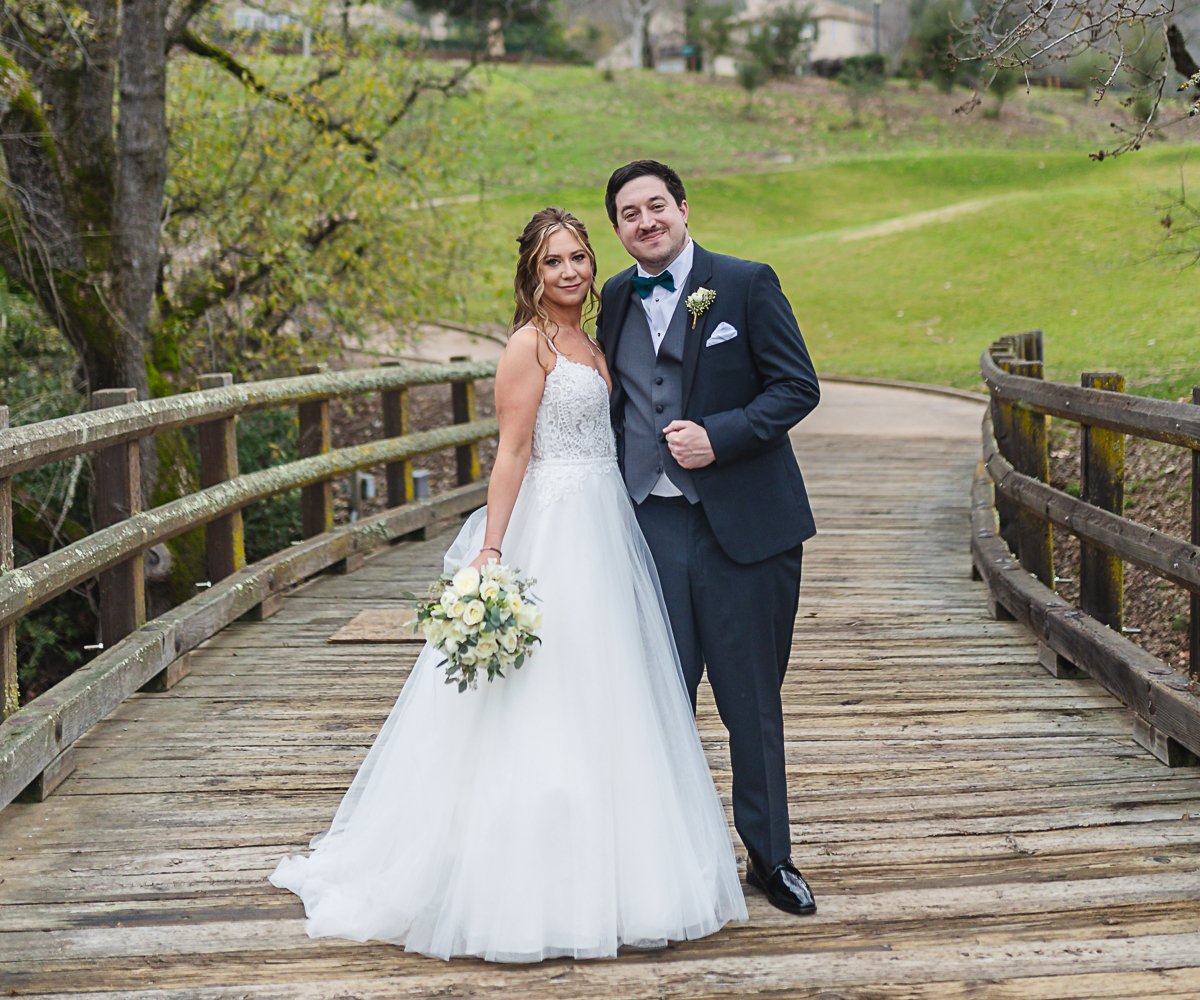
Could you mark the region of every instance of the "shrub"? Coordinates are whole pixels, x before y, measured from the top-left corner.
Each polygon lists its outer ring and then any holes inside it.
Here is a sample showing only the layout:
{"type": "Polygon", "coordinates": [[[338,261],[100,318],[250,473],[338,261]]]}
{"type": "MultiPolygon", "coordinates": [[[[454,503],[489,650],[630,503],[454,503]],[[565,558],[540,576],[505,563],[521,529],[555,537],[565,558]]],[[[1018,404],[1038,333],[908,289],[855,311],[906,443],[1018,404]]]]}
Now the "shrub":
{"type": "MultiPolygon", "coordinates": [[[[238,419],[239,473],[248,473],[293,461],[298,458],[298,426],[295,413],[282,409],[258,411],[245,414],[238,419]]],[[[288,546],[290,542],[301,537],[300,491],[290,491],[252,505],[243,510],[246,556],[247,562],[255,562],[288,546]]]]}
{"type": "Polygon", "coordinates": [[[753,60],[772,76],[781,78],[795,76],[799,68],[806,60],[807,53],[817,37],[817,21],[813,18],[810,6],[800,9],[793,5],[777,11],[750,36],[746,47],[753,60]]]}
{"type": "Polygon", "coordinates": [[[848,57],[842,60],[841,73],[849,72],[860,78],[873,78],[882,83],[886,76],[886,62],[884,56],[878,52],[848,57]]]}
{"type": "Polygon", "coordinates": [[[924,78],[931,79],[940,90],[949,93],[963,74],[963,68],[953,51],[953,43],[965,21],[964,0],[927,0],[914,6],[914,26],[909,40],[910,58],[924,78]]]}
{"type": "Polygon", "coordinates": [[[747,101],[744,110],[747,115],[751,113],[754,92],[765,82],[767,71],[757,60],[738,64],[738,83],[746,91],[747,101]]]}

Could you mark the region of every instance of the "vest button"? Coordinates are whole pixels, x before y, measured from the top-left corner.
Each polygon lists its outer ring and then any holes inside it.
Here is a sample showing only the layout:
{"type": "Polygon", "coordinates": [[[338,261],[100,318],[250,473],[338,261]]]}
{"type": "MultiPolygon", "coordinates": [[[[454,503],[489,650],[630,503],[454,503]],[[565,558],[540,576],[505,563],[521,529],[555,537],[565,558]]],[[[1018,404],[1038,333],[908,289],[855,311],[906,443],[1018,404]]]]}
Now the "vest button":
{"type": "Polygon", "coordinates": [[[663,383],[663,377],[660,376],[655,378],[655,385],[662,385],[663,383]]]}
{"type": "Polygon", "coordinates": [[[663,404],[656,404],[655,409],[656,413],[662,413],[664,409],[663,404]]]}

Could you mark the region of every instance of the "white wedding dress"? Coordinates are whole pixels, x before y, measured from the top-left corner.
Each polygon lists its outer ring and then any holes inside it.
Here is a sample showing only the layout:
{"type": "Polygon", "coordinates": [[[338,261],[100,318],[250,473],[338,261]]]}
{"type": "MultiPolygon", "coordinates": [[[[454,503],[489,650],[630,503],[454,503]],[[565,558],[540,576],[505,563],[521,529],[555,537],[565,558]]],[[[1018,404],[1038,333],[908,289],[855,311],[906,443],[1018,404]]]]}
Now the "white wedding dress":
{"type": "MultiPolygon", "coordinates": [[[[525,963],[555,956],[611,957],[622,944],[649,948],[710,934],[729,921],[747,919],[728,827],[702,751],[672,643],[656,575],[615,460],[606,386],[596,370],[560,356],[548,376],[536,419],[531,459],[503,542],[504,562],[535,578],[543,615],[542,643],[520,671],[461,694],[443,682],[439,653],[425,646],[384,726],[315,851],[281,860],[270,881],[303,897],[308,935],[383,940],[435,957],[468,956],[525,963]]],[[[483,541],[485,510],[470,516],[446,555],[447,571],[472,560],[483,541]]]]}

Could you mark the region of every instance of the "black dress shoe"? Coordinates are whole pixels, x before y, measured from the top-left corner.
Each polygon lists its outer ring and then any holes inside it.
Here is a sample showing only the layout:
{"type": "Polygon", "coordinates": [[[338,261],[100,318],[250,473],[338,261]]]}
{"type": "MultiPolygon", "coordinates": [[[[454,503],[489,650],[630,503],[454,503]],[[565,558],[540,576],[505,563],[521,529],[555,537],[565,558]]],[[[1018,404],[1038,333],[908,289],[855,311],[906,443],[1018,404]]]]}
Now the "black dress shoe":
{"type": "Polygon", "coordinates": [[[798,915],[807,915],[815,913],[817,908],[812,891],[801,874],[789,859],[768,870],[761,866],[751,856],[747,864],[747,883],[763,892],[772,905],[786,912],[798,915]]]}

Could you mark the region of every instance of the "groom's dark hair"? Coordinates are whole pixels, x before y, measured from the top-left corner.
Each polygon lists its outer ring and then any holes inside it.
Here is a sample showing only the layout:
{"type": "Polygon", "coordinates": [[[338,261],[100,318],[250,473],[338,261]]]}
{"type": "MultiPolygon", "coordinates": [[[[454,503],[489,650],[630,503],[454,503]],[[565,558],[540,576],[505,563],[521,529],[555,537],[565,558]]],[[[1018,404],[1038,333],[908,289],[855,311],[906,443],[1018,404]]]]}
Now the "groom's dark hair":
{"type": "Polygon", "coordinates": [[[644,176],[654,176],[660,178],[678,206],[687,198],[684,186],[678,174],[666,164],[652,160],[637,160],[619,168],[611,175],[606,188],[605,205],[611,224],[616,225],[616,198],[619,191],[632,180],[644,176]]]}

